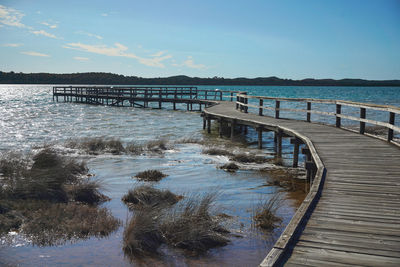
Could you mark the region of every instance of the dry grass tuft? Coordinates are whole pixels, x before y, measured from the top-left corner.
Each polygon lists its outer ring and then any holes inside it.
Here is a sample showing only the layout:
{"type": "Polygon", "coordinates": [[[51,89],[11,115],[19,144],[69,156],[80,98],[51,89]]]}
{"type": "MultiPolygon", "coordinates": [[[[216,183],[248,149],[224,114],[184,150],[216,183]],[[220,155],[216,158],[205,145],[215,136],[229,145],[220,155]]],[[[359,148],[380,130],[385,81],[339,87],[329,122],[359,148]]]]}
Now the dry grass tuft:
{"type": "Polygon", "coordinates": [[[36,245],[52,245],[79,238],[86,238],[90,236],[105,236],[119,227],[120,222],[112,216],[108,210],[82,204],[83,203],[94,205],[109,199],[99,192],[100,186],[98,182],[91,181],[83,177],[88,171],[85,163],[62,157],[50,148],[45,148],[32,157],[28,155],[20,155],[11,153],[1,157],[0,162],[1,185],[0,190],[0,234],[4,234],[12,230],[21,230],[26,235],[30,237],[36,245]]]}
{"type": "Polygon", "coordinates": [[[218,148],[209,148],[202,151],[203,154],[213,155],[228,156],[233,156],[233,153],[227,150],[218,148]]]}
{"type": "Polygon", "coordinates": [[[85,138],[78,140],[71,140],[66,143],[66,147],[85,150],[87,153],[92,154],[106,153],[110,153],[118,155],[126,151],[120,140],[112,138],[94,137],[96,138],[85,138]]]}
{"type": "Polygon", "coordinates": [[[153,211],[145,210],[147,211],[136,212],[126,227],[124,231],[123,238],[123,250],[126,256],[128,256],[131,260],[135,257],[139,257],[147,255],[153,255],[157,254],[157,250],[164,241],[164,240],[158,228],[159,216],[153,211]]]}
{"type": "Polygon", "coordinates": [[[161,139],[150,140],[152,141],[147,142],[146,147],[148,151],[157,153],[161,153],[164,151],[169,149],[168,144],[168,140],[163,138],[159,138],[161,139]]]}
{"type": "Polygon", "coordinates": [[[160,224],[160,230],[166,241],[166,243],[174,247],[181,248],[196,254],[205,252],[210,249],[215,247],[227,245],[230,241],[225,235],[230,232],[220,225],[220,221],[211,215],[211,209],[216,196],[216,193],[211,193],[200,198],[196,197],[189,198],[180,205],[177,206],[164,217],[160,224]]]}
{"type": "Polygon", "coordinates": [[[256,226],[261,228],[265,230],[272,230],[283,220],[276,215],[276,214],[282,203],[282,199],[281,194],[277,193],[270,198],[260,201],[253,212],[253,221],[256,226]]]}
{"type": "Polygon", "coordinates": [[[135,177],[142,181],[152,182],[156,182],[167,176],[167,175],[157,170],[148,170],[141,172],[137,173],[135,177]]]}
{"type": "Polygon", "coordinates": [[[239,168],[240,167],[236,164],[232,162],[230,162],[228,163],[221,166],[220,165],[220,169],[222,169],[229,172],[236,172],[239,168]]]}
{"type": "Polygon", "coordinates": [[[240,154],[233,155],[231,159],[238,162],[243,163],[264,163],[268,161],[269,160],[264,157],[251,154],[242,153],[240,154]]]}
{"type": "Polygon", "coordinates": [[[143,185],[144,186],[139,186],[131,190],[129,190],[127,194],[122,197],[122,201],[127,204],[130,208],[135,209],[152,209],[170,206],[178,202],[183,196],[178,196],[174,194],[168,190],[160,190],[155,188],[151,186],[143,185]]]}
{"type": "Polygon", "coordinates": [[[141,210],[134,215],[124,232],[124,251],[127,256],[131,258],[135,256],[153,255],[158,253],[158,248],[163,244],[182,249],[195,254],[203,253],[212,248],[228,244],[229,240],[226,236],[229,232],[220,223],[223,218],[219,216],[213,216],[211,211],[216,194],[214,193],[200,197],[196,196],[187,198],[180,204],[176,205],[170,209],[156,208],[141,210]]]}

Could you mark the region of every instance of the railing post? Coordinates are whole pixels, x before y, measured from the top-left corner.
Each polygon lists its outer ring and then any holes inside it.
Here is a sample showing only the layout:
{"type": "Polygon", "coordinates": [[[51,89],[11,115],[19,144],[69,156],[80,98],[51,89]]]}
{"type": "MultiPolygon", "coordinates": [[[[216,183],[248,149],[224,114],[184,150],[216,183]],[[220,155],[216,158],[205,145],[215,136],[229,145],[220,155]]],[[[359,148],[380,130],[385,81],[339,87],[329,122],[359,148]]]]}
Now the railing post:
{"type": "MultiPolygon", "coordinates": [[[[360,128],[359,130],[360,134],[364,134],[365,132],[365,122],[360,121],[360,128]]],[[[365,119],[366,117],[366,108],[360,108],[360,117],[361,119],[365,119]]]]}
{"type": "MultiPolygon", "coordinates": [[[[311,112],[307,112],[307,122],[311,122],[311,112]]],[[[307,111],[311,111],[311,102],[307,102],[307,111]]]]}
{"type": "Polygon", "coordinates": [[[159,109],[163,108],[162,107],[162,90],[160,87],[159,96],[159,109]]]}
{"type": "Polygon", "coordinates": [[[275,111],[275,118],[278,119],[279,119],[280,113],[279,114],[280,105],[280,101],[278,100],[276,100],[275,111]]]}
{"type": "MultiPolygon", "coordinates": [[[[244,100],[244,104],[248,105],[246,104],[248,104],[247,92],[245,92],[244,95],[245,95],[244,100]]],[[[244,112],[247,113],[248,113],[248,106],[244,106],[244,112]]]]}
{"type": "Polygon", "coordinates": [[[263,99],[259,99],[259,116],[263,116],[263,99]]]}
{"type": "Polygon", "coordinates": [[[239,96],[237,94],[236,99],[236,109],[239,109],[239,103],[238,103],[240,100],[239,96]]]}
{"type": "MultiPolygon", "coordinates": [[[[394,125],[395,123],[395,114],[394,112],[390,112],[389,115],[389,124],[394,125]]],[[[389,142],[393,140],[393,129],[390,129],[389,127],[388,133],[388,137],[387,139],[389,142]]]]}
{"type": "Polygon", "coordinates": [[[337,115],[340,115],[341,113],[341,106],[340,104],[336,104],[336,121],[336,127],[339,128],[341,127],[341,117],[338,117],[337,115]]]}
{"type": "Polygon", "coordinates": [[[231,98],[230,96],[230,102],[233,102],[233,92],[231,92],[230,94],[231,98]]]}

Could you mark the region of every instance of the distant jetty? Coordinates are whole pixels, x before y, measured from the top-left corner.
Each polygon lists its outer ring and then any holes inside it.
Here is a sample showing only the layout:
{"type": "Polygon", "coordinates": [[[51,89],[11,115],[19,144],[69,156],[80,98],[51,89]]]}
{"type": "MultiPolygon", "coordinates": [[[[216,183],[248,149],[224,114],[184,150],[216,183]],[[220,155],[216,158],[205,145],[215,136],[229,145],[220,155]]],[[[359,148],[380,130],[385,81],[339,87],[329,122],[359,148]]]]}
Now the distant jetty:
{"type": "Polygon", "coordinates": [[[353,86],[366,87],[370,86],[377,87],[400,87],[400,80],[374,80],[352,79],[342,79],[338,80],[330,79],[311,79],[313,78],[299,80],[283,79],[276,77],[242,78],[231,78],[215,77],[209,78],[189,77],[184,75],[167,77],[151,78],[145,78],[134,76],[127,76],[109,73],[96,72],[63,74],[41,73],[27,73],[5,72],[0,71],[0,84],[77,84],[81,85],[85,84],[96,85],[187,85],[244,86],[353,86]]]}

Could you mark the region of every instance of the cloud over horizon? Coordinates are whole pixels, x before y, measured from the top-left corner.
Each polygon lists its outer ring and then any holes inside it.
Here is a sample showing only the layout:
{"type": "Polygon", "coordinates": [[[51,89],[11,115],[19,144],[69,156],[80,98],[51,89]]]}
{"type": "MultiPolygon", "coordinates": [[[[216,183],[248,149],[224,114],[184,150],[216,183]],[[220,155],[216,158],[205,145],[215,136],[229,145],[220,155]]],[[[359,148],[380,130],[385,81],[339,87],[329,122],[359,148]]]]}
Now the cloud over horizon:
{"type": "Polygon", "coordinates": [[[45,54],[37,52],[31,51],[24,51],[19,53],[31,56],[44,57],[50,57],[50,55],[45,54]]]}
{"type": "Polygon", "coordinates": [[[135,54],[127,52],[129,48],[119,43],[114,43],[115,47],[109,47],[105,45],[92,45],[84,44],[79,42],[77,43],[69,43],[61,47],[68,49],[72,49],[92,53],[108,56],[115,57],[122,57],[136,59],[140,63],[147,66],[163,68],[166,66],[161,62],[172,57],[171,55],[160,56],[164,54],[164,52],[160,53],[160,52],[156,53],[152,58],[146,58],[138,56],[135,54]]]}

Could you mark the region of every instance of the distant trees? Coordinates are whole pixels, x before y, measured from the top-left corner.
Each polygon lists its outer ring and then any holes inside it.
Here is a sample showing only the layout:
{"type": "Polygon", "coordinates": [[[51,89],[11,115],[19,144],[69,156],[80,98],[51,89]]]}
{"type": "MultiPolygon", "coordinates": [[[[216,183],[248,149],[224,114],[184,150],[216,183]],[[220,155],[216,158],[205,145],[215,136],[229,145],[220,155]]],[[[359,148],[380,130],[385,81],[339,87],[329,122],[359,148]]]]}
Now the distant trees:
{"type": "Polygon", "coordinates": [[[305,79],[301,80],[283,79],[275,77],[260,77],[251,79],[242,77],[238,78],[225,78],[216,76],[209,78],[190,77],[183,75],[160,78],[145,78],[134,76],[127,76],[110,73],[93,72],[85,73],[58,74],[44,73],[26,73],[4,72],[0,71],[0,84],[70,84],[103,85],[212,85],[265,86],[269,85],[282,86],[400,86],[400,80],[387,80],[383,81],[354,79],[343,79],[339,80],[327,79],[305,79]]]}

